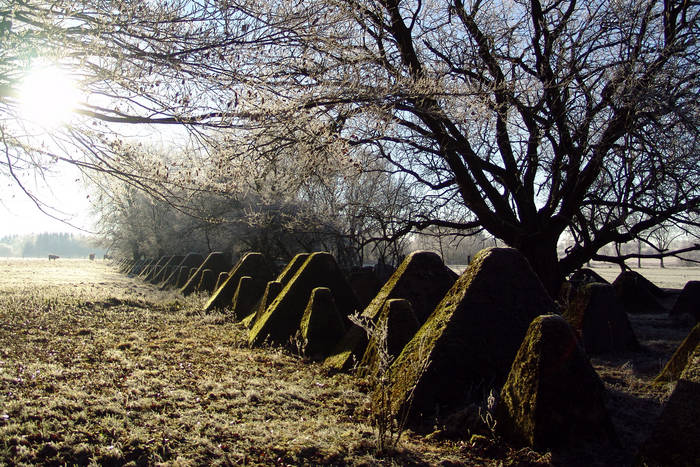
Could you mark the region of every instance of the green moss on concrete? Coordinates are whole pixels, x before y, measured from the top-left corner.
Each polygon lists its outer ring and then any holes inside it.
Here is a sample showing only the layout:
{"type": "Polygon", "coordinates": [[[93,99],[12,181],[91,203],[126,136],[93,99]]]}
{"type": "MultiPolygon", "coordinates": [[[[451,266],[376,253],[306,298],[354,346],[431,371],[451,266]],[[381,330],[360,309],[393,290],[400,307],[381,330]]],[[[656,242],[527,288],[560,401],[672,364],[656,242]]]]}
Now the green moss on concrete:
{"type": "Polygon", "coordinates": [[[160,263],[164,257],[159,257],[159,258],[151,260],[143,270],[139,273],[138,277],[142,279],[145,279],[151,272],[156,265],[160,263]]]}
{"type": "Polygon", "coordinates": [[[311,254],[250,330],[249,341],[251,345],[259,345],[268,340],[273,343],[284,344],[294,335],[299,328],[300,322],[312,291],[315,287],[326,287],[330,289],[341,316],[345,317],[356,311],[358,307],[357,300],[355,296],[332,255],[326,252],[318,252],[311,254]]]}
{"type": "Polygon", "coordinates": [[[280,282],[283,286],[287,284],[298,271],[311,254],[308,253],[300,253],[295,255],[289,263],[285,267],[280,273],[276,279],[276,281],[280,282]]]}
{"type": "Polygon", "coordinates": [[[376,327],[358,367],[357,376],[375,378],[387,370],[390,363],[398,357],[405,346],[413,337],[418,330],[420,325],[409,301],[405,299],[391,299],[386,301],[378,319],[376,327]],[[381,356],[385,352],[379,352],[384,345],[386,357],[381,356]]]}
{"type": "MultiPolygon", "coordinates": [[[[457,275],[443,263],[440,257],[432,252],[419,251],[409,254],[380,290],[363,312],[361,316],[375,324],[386,301],[395,298],[408,299],[420,324],[424,322],[457,279],[457,275]]],[[[352,366],[354,361],[359,361],[365,352],[368,342],[365,332],[356,326],[352,326],[334,349],[332,353],[324,362],[324,367],[331,371],[348,371],[352,366]]]]}
{"type": "Polygon", "coordinates": [[[225,308],[232,305],[232,301],[240,280],[244,276],[249,276],[259,282],[266,283],[271,277],[270,269],[267,261],[262,253],[252,252],[244,255],[230,271],[229,276],[210,298],[204,306],[204,311],[211,311],[218,308],[225,308]]]}
{"type": "Polygon", "coordinates": [[[513,443],[527,445],[539,450],[579,445],[583,441],[617,445],[617,439],[604,402],[604,387],[581,347],[573,330],[562,317],[555,315],[544,315],[536,318],[531,324],[514,360],[507,379],[501,391],[497,415],[498,426],[502,434],[513,443]]]}
{"type": "Polygon", "coordinates": [[[250,276],[243,276],[240,280],[232,301],[232,305],[231,314],[234,320],[239,321],[255,313],[255,307],[264,292],[266,284],[264,280],[254,278],[250,276]]]}
{"type": "Polygon", "coordinates": [[[518,251],[510,248],[490,248],[480,252],[438,305],[432,314],[403,350],[388,372],[393,412],[398,415],[408,410],[409,395],[414,386],[415,391],[409,417],[414,426],[431,420],[437,409],[441,415],[446,415],[477,400],[492,387],[500,388],[531,321],[538,315],[556,312],[557,308],[526,260],[518,251]],[[421,375],[419,363],[426,360],[430,363],[421,375]]]}
{"type": "Polygon", "coordinates": [[[228,279],[230,273],[226,272],[220,272],[216,283],[215,290],[218,290],[224,282],[228,279]]]}
{"type": "Polygon", "coordinates": [[[654,429],[648,439],[643,444],[634,465],[641,466],[697,466],[700,459],[700,425],[698,421],[700,417],[700,345],[697,345],[688,358],[687,364],[681,373],[677,383],[658,420],[654,429]]]}
{"type": "Polygon", "coordinates": [[[175,255],[169,257],[168,261],[162,266],[158,272],[151,280],[152,283],[162,285],[164,281],[168,278],[174,269],[175,266],[181,262],[185,257],[181,255],[175,255]]]}
{"type": "Polygon", "coordinates": [[[318,361],[326,357],[333,347],[343,335],[345,331],[345,326],[342,318],[336,307],[331,290],[326,287],[318,287],[313,289],[300,324],[301,337],[304,343],[303,348],[304,354],[312,360],[318,361]]]}
{"type": "Polygon", "coordinates": [[[261,316],[262,316],[269,306],[279,294],[283,288],[283,284],[276,280],[274,281],[269,281],[266,285],[264,293],[255,308],[255,313],[243,320],[244,325],[250,330],[261,316]]]}
{"type": "Polygon", "coordinates": [[[653,382],[658,383],[664,383],[676,381],[680,376],[681,373],[685,368],[694,349],[700,345],[700,322],[692,329],[676,350],[670,359],[653,382]]]}
{"type": "Polygon", "coordinates": [[[196,253],[187,253],[176,266],[171,274],[164,279],[161,289],[165,289],[170,287],[181,288],[186,282],[189,276],[182,279],[180,274],[181,268],[185,268],[188,272],[191,267],[197,267],[204,262],[204,258],[200,255],[196,253]]]}
{"type": "Polygon", "coordinates": [[[219,273],[228,270],[230,267],[230,256],[222,252],[211,252],[186,283],[180,290],[183,295],[187,296],[195,291],[201,277],[201,271],[207,269],[211,269],[215,275],[212,281],[212,290],[219,273]]]}
{"type": "Polygon", "coordinates": [[[178,268],[177,275],[173,284],[173,287],[180,289],[186,283],[189,278],[189,268],[186,266],[182,266],[178,268]]]}
{"type": "Polygon", "coordinates": [[[155,277],[160,273],[162,269],[168,262],[173,256],[162,256],[156,264],[152,267],[150,272],[143,279],[148,282],[152,282],[155,277]]]}
{"type": "Polygon", "coordinates": [[[204,269],[199,272],[200,279],[195,290],[199,292],[209,292],[213,291],[216,281],[216,274],[214,270],[208,269],[204,269]]]}

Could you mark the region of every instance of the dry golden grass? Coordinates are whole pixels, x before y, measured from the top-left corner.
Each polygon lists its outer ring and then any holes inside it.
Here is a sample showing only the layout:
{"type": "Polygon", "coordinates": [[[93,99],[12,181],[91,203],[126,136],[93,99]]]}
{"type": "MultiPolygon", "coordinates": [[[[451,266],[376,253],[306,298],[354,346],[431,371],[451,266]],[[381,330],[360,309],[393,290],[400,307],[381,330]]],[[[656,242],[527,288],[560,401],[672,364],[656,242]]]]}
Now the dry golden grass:
{"type": "MultiPolygon", "coordinates": [[[[200,313],[204,297],[178,298],[173,292],[161,292],[142,282],[121,276],[102,262],[71,261],[0,260],[0,464],[199,465],[341,464],[352,465],[434,465],[443,462],[468,465],[485,465],[498,463],[460,441],[428,441],[409,432],[399,450],[379,455],[374,446],[374,432],[369,425],[367,388],[347,375],[326,376],[319,367],[278,348],[248,349],[246,329],[221,315],[200,313]]],[[[537,457],[536,453],[500,449],[499,456],[515,459],[537,457]]]]}
{"type": "MultiPolygon", "coordinates": [[[[693,280],[700,280],[700,267],[691,267],[681,266],[676,262],[670,261],[668,266],[660,269],[658,261],[645,260],[641,268],[637,268],[635,264],[628,263],[632,270],[639,273],[652,282],[661,288],[676,289],[682,289],[687,282],[693,280]]],[[[620,272],[619,266],[601,263],[594,263],[592,269],[608,281],[613,282],[620,272]]]]}
{"type": "MultiPolygon", "coordinates": [[[[224,315],[201,313],[204,296],[182,297],[117,273],[102,261],[56,260],[0,260],[0,464],[199,465],[318,465],[567,465],[572,457],[514,449],[486,437],[472,438],[465,425],[442,427],[432,436],[424,437],[408,431],[396,452],[378,453],[371,425],[367,384],[346,375],[327,376],[320,367],[279,348],[250,349],[247,345],[247,330],[224,315]]],[[[611,408],[624,448],[603,460],[617,459],[626,464],[650,426],[669,388],[651,388],[648,384],[683,335],[683,328],[662,328],[656,323],[640,320],[634,323],[645,352],[593,361],[611,392],[611,408]]]]}

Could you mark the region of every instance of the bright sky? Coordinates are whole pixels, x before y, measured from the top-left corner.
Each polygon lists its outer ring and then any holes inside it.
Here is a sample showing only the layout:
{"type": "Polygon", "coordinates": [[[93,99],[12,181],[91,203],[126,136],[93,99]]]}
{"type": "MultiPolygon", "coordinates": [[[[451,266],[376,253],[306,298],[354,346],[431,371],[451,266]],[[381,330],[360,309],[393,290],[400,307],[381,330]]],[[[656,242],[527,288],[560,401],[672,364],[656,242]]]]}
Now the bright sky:
{"type": "MultiPolygon", "coordinates": [[[[92,230],[93,224],[89,217],[90,210],[78,171],[71,167],[57,167],[58,171],[47,176],[46,180],[40,179],[40,174],[32,172],[17,174],[26,188],[48,206],[46,210],[55,216],[74,225],[75,227],[48,216],[40,211],[34,202],[21,190],[16,181],[9,177],[0,181],[0,235],[51,232],[67,232],[80,233],[79,229],[92,230]]],[[[68,70],[45,60],[38,59],[28,71],[18,89],[19,109],[27,121],[37,125],[37,134],[48,133],[54,128],[71,118],[72,111],[78,104],[81,97],[68,70]]]]}
{"type": "MultiPolygon", "coordinates": [[[[3,180],[0,190],[0,236],[15,234],[23,234],[49,232],[87,233],[58,220],[53,219],[40,211],[32,201],[19,188],[13,180],[3,180]]],[[[29,184],[41,200],[58,211],[48,210],[53,214],[79,228],[90,231],[93,227],[93,220],[90,215],[90,205],[79,175],[75,169],[66,168],[60,174],[47,179],[48,186],[42,182],[35,184],[33,179],[29,184]]]]}
{"type": "MultiPolygon", "coordinates": [[[[38,179],[39,174],[27,173],[21,175],[22,183],[43,202],[49,206],[48,212],[68,223],[52,218],[41,212],[12,178],[0,179],[0,235],[58,232],[85,233],[94,230],[94,220],[91,216],[91,210],[80,172],[68,164],[53,166],[54,174],[45,180],[38,179]]],[[[39,59],[28,72],[19,89],[20,108],[25,119],[38,125],[39,130],[48,132],[71,118],[72,110],[77,107],[79,102],[89,100],[88,96],[81,96],[75,86],[74,79],[66,69],[39,59]]],[[[159,142],[166,147],[182,137],[182,128],[150,128],[140,126],[120,126],[120,134],[137,139],[143,139],[152,144],[159,142]]]]}

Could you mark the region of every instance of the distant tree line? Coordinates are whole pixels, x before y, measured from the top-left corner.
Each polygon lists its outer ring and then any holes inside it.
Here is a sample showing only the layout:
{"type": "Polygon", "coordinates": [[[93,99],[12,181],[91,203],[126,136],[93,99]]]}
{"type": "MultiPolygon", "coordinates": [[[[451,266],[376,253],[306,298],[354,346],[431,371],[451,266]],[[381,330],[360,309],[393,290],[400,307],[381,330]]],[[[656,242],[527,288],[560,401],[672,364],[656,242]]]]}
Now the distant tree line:
{"type": "Polygon", "coordinates": [[[66,258],[81,258],[93,253],[101,257],[105,252],[105,250],[96,246],[92,237],[64,233],[45,233],[25,235],[11,235],[0,238],[0,257],[24,257],[28,258],[37,257],[46,257],[51,254],[66,258]]]}

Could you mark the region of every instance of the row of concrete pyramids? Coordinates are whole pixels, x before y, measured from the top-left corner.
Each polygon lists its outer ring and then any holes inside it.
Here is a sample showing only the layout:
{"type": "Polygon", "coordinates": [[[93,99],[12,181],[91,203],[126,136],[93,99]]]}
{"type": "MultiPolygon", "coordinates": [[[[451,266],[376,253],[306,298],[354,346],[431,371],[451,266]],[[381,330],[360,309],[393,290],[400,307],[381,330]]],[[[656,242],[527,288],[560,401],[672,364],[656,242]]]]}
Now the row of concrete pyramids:
{"type": "MultiPolygon", "coordinates": [[[[274,280],[261,253],[248,253],[221,278],[205,309],[226,308],[233,319],[243,321],[250,329],[249,339],[251,346],[268,342],[286,345],[295,336],[302,341],[307,354],[332,371],[346,371],[359,363],[358,372],[362,377],[384,372],[388,381],[392,410],[398,416],[407,416],[415,426],[458,410],[493,388],[500,389],[499,421],[505,436],[540,449],[589,439],[614,444],[616,437],[605,408],[603,386],[591,366],[583,346],[596,351],[595,328],[606,329],[607,343],[612,342],[612,349],[637,345],[623,311],[600,303],[614,303],[610,288],[602,284],[569,285],[563,318],[525,259],[515,249],[493,248],[482,251],[459,279],[434,253],[418,252],[409,255],[358,317],[361,323],[386,330],[382,341],[368,338],[362,327],[350,322],[347,318],[362,306],[332,256],[328,253],[298,254],[274,280]],[[382,361],[382,351],[389,354],[388,368],[382,361]]],[[[193,282],[215,263],[209,256],[180,289],[184,294],[196,289],[193,282]]]]}

